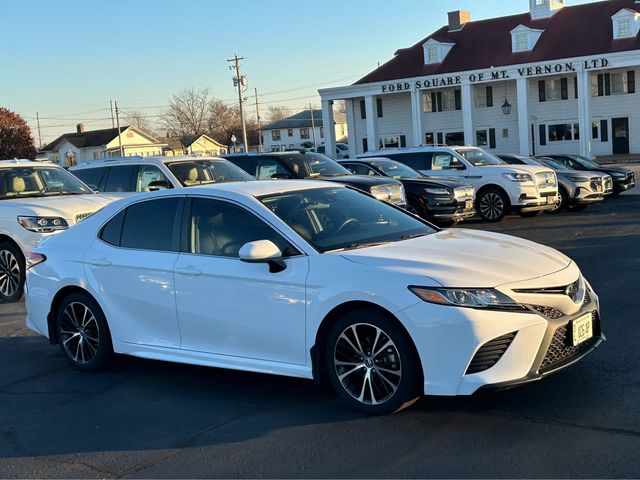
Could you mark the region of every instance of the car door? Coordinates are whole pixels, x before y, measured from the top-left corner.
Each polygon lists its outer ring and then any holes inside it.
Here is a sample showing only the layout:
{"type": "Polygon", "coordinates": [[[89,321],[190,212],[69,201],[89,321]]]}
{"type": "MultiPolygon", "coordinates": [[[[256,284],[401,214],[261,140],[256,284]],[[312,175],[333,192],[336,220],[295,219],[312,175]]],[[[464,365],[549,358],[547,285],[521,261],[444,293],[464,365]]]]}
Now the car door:
{"type": "Polygon", "coordinates": [[[238,205],[223,200],[195,196],[190,199],[183,231],[183,243],[175,270],[177,310],[182,338],[182,349],[207,353],[302,365],[306,363],[307,354],[305,346],[305,282],[308,270],[308,259],[256,214],[238,205]],[[285,254],[286,269],[278,273],[271,273],[268,265],[263,263],[247,263],[240,260],[238,254],[240,248],[248,241],[272,240],[285,254]]]}
{"type": "Polygon", "coordinates": [[[156,165],[140,164],[136,174],[135,191],[140,192],[146,192],[153,191],[153,188],[149,186],[153,182],[166,182],[166,184],[171,185],[170,181],[164,173],[156,165]]]}
{"type": "Polygon", "coordinates": [[[180,335],[175,305],[174,267],[178,259],[180,226],[184,197],[177,196],[137,202],[123,210],[106,223],[85,256],[85,269],[89,283],[99,292],[114,337],[119,341],[137,344],[176,348],[180,347],[180,335]]]}
{"type": "Polygon", "coordinates": [[[256,177],[258,180],[277,179],[285,179],[296,178],[290,170],[280,159],[273,157],[263,157],[258,159],[257,166],[257,173],[256,177]]]}
{"type": "Polygon", "coordinates": [[[106,177],[103,181],[104,185],[100,190],[101,192],[110,193],[131,192],[135,192],[135,184],[137,169],[137,165],[119,165],[115,166],[109,167],[106,177]]]}

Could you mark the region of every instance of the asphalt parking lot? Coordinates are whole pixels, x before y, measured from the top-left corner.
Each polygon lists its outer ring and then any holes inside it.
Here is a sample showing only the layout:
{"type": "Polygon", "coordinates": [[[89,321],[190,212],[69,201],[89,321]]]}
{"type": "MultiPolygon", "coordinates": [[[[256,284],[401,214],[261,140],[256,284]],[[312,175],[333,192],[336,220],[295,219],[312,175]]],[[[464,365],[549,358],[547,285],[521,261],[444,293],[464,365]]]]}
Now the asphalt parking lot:
{"type": "Polygon", "coordinates": [[[627,193],[579,213],[547,214],[531,219],[511,217],[496,226],[470,221],[466,227],[500,231],[554,246],[575,259],[601,298],[603,330],[609,340],[582,362],[542,381],[506,391],[484,392],[465,398],[425,398],[406,412],[376,419],[348,411],[330,390],[301,380],[164,363],[123,357],[111,371],[87,375],[70,369],[57,349],[24,327],[24,304],[0,305],[0,477],[59,477],[381,477],[640,477],[640,331],[636,297],[640,270],[640,195],[627,193]]]}

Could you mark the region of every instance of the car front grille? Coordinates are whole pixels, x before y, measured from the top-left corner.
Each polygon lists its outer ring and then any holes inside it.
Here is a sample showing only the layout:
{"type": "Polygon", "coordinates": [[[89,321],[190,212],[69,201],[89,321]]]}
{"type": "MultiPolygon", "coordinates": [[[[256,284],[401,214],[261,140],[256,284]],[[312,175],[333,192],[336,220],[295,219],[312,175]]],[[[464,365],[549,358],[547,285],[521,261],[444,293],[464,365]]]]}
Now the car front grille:
{"type": "Polygon", "coordinates": [[[605,176],[604,179],[604,189],[605,191],[609,191],[613,189],[613,181],[611,176],[605,176]]]}
{"type": "Polygon", "coordinates": [[[78,223],[83,220],[90,216],[96,212],[84,212],[75,215],[75,223],[78,223]]]}
{"type": "Polygon", "coordinates": [[[596,343],[600,334],[600,322],[598,312],[592,312],[593,320],[593,332],[594,336],[590,339],[574,347],[571,343],[570,324],[568,323],[557,328],[554,334],[550,345],[541,364],[539,371],[543,373],[552,369],[560,364],[570,360],[592,346],[596,343]]]}
{"type": "Polygon", "coordinates": [[[590,180],[590,187],[592,191],[597,192],[603,192],[603,185],[602,178],[600,177],[591,177],[590,180]]]}
{"type": "Polygon", "coordinates": [[[475,189],[472,187],[456,187],[454,190],[454,195],[457,201],[461,201],[470,200],[474,199],[475,195],[475,189]]]}
{"type": "Polygon", "coordinates": [[[535,173],[537,188],[544,189],[548,189],[557,187],[557,179],[555,173],[551,172],[545,172],[541,173],[535,173]]]}
{"type": "Polygon", "coordinates": [[[472,374],[484,371],[494,366],[502,357],[515,338],[517,332],[513,332],[489,341],[481,346],[474,356],[467,369],[465,374],[472,374]]]}
{"type": "Polygon", "coordinates": [[[531,307],[537,312],[546,318],[554,320],[562,317],[565,315],[561,311],[555,308],[546,306],[532,305],[531,307]]]}
{"type": "Polygon", "coordinates": [[[381,185],[375,186],[371,188],[371,193],[375,198],[393,203],[404,203],[405,201],[403,186],[394,184],[389,184],[387,185],[381,185]]]}

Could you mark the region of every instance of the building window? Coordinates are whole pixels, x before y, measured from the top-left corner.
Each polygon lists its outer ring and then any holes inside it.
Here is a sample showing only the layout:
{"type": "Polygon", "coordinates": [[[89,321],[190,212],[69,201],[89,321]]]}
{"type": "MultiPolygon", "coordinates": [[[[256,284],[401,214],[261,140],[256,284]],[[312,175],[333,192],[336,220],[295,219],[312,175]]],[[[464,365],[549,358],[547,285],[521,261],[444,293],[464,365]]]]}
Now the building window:
{"type": "Polygon", "coordinates": [[[620,72],[611,74],[611,94],[614,95],[620,94],[624,94],[628,93],[627,79],[627,75],[620,72]]]}
{"type": "Polygon", "coordinates": [[[517,52],[521,52],[529,50],[529,33],[522,32],[524,33],[517,33],[515,36],[515,51],[517,52]]]}
{"type": "Polygon", "coordinates": [[[93,152],[93,160],[97,160],[100,159],[100,152],[93,152]]]}
{"type": "Polygon", "coordinates": [[[599,122],[595,121],[592,121],[592,127],[591,125],[592,135],[592,139],[599,139],[599,122]]]}
{"type": "Polygon", "coordinates": [[[449,146],[465,146],[464,136],[464,132],[449,132],[444,134],[444,143],[449,146]]]}
{"type": "Polygon", "coordinates": [[[493,107],[493,95],[492,86],[476,86],[474,91],[475,95],[475,106],[478,108],[489,107],[493,107]]]}
{"type": "Polygon", "coordinates": [[[366,101],[362,100],[360,102],[360,113],[361,119],[366,119],[366,107],[365,102],[366,101]]]}
{"type": "Polygon", "coordinates": [[[280,141],[281,139],[281,134],[280,130],[272,130],[271,133],[273,142],[274,141],[280,141]]]}
{"type": "Polygon", "coordinates": [[[537,6],[541,6],[545,5],[546,1],[547,0],[535,0],[535,5],[537,6]]]}
{"type": "Polygon", "coordinates": [[[442,96],[442,111],[456,110],[455,94],[455,90],[449,89],[441,92],[442,96]]]}
{"type": "Polygon", "coordinates": [[[310,137],[309,128],[301,128],[300,131],[300,138],[303,139],[309,139],[310,137]]]}
{"type": "Polygon", "coordinates": [[[491,149],[496,149],[496,131],[493,127],[488,129],[484,129],[476,130],[476,146],[481,147],[488,147],[491,149]]]}
{"type": "Polygon", "coordinates": [[[579,125],[576,123],[566,123],[564,124],[554,124],[548,126],[548,141],[551,142],[574,141],[579,139],[579,125]]]}
{"type": "Polygon", "coordinates": [[[434,132],[426,132],[425,135],[425,145],[431,146],[435,145],[435,137],[434,132]]]}
{"type": "Polygon", "coordinates": [[[438,112],[456,110],[461,110],[461,89],[448,89],[442,91],[427,93],[423,94],[423,108],[425,112],[438,112]]]}
{"type": "Polygon", "coordinates": [[[564,100],[568,99],[568,82],[567,78],[559,78],[561,79],[543,80],[539,81],[539,98],[540,102],[551,101],[564,100]]]}
{"type": "Polygon", "coordinates": [[[591,84],[592,96],[604,96],[626,94],[630,94],[635,93],[635,70],[628,70],[630,71],[615,72],[593,75],[591,78],[591,84]]]}
{"type": "Polygon", "coordinates": [[[427,48],[427,62],[430,64],[434,63],[438,63],[438,53],[437,48],[436,46],[432,46],[427,48]]]}
{"type": "Polygon", "coordinates": [[[294,129],[291,128],[287,129],[288,138],[289,137],[293,137],[293,130],[294,129]]]}
{"type": "Polygon", "coordinates": [[[324,138],[324,131],[323,127],[319,127],[320,137],[320,138],[324,138]]]}
{"type": "Polygon", "coordinates": [[[397,148],[406,147],[406,136],[398,134],[399,135],[383,135],[379,137],[379,149],[388,148],[397,148]]]}
{"type": "Polygon", "coordinates": [[[383,117],[382,99],[381,98],[377,98],[376,102],[377,106],[377,117],[379,118],[383,117]]]}
{"type": "Polygon", "coordinates": [[[617,21],[617,38],[628,37],[632,36],[632,27],[630,18],[622,18],[617,21]]]}
{"type": "Polygon", "coordinates": [[[288,147],[289,149],[293,149],[295,148],[294,144],[289,144],[288,147]]]}

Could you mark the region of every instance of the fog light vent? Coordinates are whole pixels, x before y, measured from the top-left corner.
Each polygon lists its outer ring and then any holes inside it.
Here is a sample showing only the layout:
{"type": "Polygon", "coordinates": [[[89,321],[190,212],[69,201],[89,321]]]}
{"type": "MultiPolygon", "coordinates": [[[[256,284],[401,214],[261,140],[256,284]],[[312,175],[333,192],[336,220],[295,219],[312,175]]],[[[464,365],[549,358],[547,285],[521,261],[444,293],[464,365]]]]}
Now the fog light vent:
{"type": "Polygon", "coordinates": [[[518,332],[513,332],[494,339],[482,345],[473,358],[465,373],[466,374],[472,374],[484,371],[494,366],[504,354],[511,344],[517,333],[518,332]]]}

